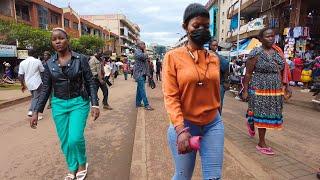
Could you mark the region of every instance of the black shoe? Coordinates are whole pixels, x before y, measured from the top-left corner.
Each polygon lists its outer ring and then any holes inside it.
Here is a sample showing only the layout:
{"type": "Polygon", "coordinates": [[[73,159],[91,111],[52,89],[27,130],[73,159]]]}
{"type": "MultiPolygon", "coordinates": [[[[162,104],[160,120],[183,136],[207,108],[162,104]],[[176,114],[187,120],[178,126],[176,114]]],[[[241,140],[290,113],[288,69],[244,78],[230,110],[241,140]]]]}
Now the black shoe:
{"type": "Polygon", "coordinates": [[[144,107],[141,103],[140,105],[136,105],[136,108],[144,107]]]}

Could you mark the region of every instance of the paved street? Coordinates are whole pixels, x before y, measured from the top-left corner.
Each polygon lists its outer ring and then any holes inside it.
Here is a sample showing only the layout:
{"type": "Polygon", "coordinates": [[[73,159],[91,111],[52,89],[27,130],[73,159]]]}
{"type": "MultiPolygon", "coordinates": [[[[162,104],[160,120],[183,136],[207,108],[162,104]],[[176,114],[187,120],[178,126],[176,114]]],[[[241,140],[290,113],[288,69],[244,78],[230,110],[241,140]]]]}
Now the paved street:
{"type": "MultiPolygon", "coordinates": [[[[2,145],[0,152],[0,179],[30,179],[34,180],[53,179],[62,179],[67,173],[66,165],[60,149],[57,135],[56,135],[50,112],[46,110],[44,114],[44,120],[40,121],[37,130],[32,130],[29,126],[26,115],[29,104],[25,103],[0,110],[0,141],[2,145]]],[[[102,110],[102,114],[99,120],[94,123],[89,120],[87,126],[86,133],[88,156],[88,160],[90,164],[89,179],[99,179],[104,180],[108,177],[113,177],[110,179],[119,180],[128,179],[129,174],[135,125],[136,115],[136,110],[134,104],[134,81],[130,81],[116,80],[115,86],[111,88],[110,97],[110,103],[115,110],[109,111],[102,110]]]]}
{"type": "MultiPolygon", "coordinates": [[[[231,93],[227,93],[225,101],[223,116],[225,127],[225,145],[224,168],[223,175],[224,179],[307,179],[315,179],[315,173],[320,163],[319,154],[320,134],[317,129],[320,124],[319,117],[320,113],[314,109],[311,103],[311,94],[302,93],[295,88],[295,95],[285,107],[285,128],[281,131],[267,131],[267,143],[275,150],[276,155],[271,157],[258,153],[255,148],[258,141],[257,135],[254,139],[248,137],[246,128],[244,115],[247,107],[245,103],[235,100],[231,93]]],[[[166,138],[166,130],[169,124],[165,109],[164,111],[163,97],[159,88],[152,90],[149,89],[149,95],[152,103],[156,110],[152,112],[146,112],[141,108],[138,113],[136,133],[141,131],[146,133],[136,134],[136,140],[133,158],[133,167],[131,172],[133,175],[134,179],[141,179],[142,175],[146,179],[170,179],[173,173],[173,166],[166,138]]],[[[199,160],[194,175],[194,179],[201,179],[199,160]]]]}
{"type": "MultiPolygon", "coordinates": [[[[151,113],[139,108],[138,115],[134,106],[135,84],[132,80],[124,81],[121,76],[116,82],[115,86],[111,88],[110,97],[110,103],[114,109],[113,111],[103,111],[100,119],[94,123],[89,120],[86,133],[90,169],[88,179],[113,179],[118,180],[129,179],[133,142],[135,138],[135,146],[133,156],[133,171],[131,179],[170,179],[173,172],[173,166],[166,138],[166,129],[169,124],[164,107],[160,84],[153,90],[147,87],[150,102],[157,109],[151,113]],[[145,157],[144,163],[138,160],[145,157]],[[136,130],[136,117],[138,121],[136,130]],[[138,168],[144,166],[144,170],[138,168]]],[[[257,138],[252,139],[247,136],[244,115],[246,104],[235,100],[231,94],[227,93],[223,116],[226,131],[223,179],[315,179],[315,171],[320,163],[319,155],[320,133],[317,128],[320,127],[319,112],[312,108],[310,101],[310,94],[295,91],[295,96],[285,107],[285,128],[281,131],[267,131],[268,144],[274,148],[278,155],[270,157],[257,153],[255,149],[257,138]]],[[[44,113],[45,119],[39,122],[38,130],[30,130],[25,114],[29,103],[24,103],[0,110],[0,140],[5,146],[1,148],[0,159],[0,179],[60,179],[67,173],[64,159],[60,150],[58,141],[50,115],[49,110],[44,113]]],[[[200,167],[198,158],[197,167],[195,171],[194,179],[201,179],[200,167]]]]}

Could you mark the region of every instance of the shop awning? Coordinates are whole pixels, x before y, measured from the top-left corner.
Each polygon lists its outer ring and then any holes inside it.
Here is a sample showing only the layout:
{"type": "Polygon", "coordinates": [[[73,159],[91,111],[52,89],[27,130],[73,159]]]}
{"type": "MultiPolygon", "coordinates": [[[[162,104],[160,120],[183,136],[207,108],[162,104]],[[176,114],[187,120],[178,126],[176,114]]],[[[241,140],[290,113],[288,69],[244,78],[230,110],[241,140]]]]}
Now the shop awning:
{"type": "Polygon", "coordinates": [[[249,50],[250,51],[256,47],[257,47],[261,46],[261,42],[257,39],[256,38],[252,38],[250,41],[250,42],[246,48],[245,50],[249,50]]]}
{"type": "Polygon", "coordinates": [[[239,53],[236,48],[235,50],[231,52],[231,56],[237,56],[238,53],[240,55],[245,54],[249,54],[251,50],[255,48],[256,47],[261,46],[261,42],[257,39],[255,38],[251,38],[253,39],[247,39],[243,41],[241,42],[243,42],[239,47],[239,53]]]}

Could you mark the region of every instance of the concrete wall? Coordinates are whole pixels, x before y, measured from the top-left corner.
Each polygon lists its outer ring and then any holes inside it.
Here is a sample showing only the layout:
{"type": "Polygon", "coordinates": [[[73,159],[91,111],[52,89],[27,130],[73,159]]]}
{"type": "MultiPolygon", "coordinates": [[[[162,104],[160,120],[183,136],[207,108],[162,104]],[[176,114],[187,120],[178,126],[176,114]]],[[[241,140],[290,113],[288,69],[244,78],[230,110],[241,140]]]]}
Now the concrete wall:
{"type": "Polygon", "coordinates": [[[218,41],[226,41],[227,37],[227,32],[229,31],[230,27],[230,19],[227,18],[228,10],[229,8],[232,4],[233,3],[232,0],[220,0],[219,5],[219,27],[218,32],[219,30],[218,37],[218,41]]]}

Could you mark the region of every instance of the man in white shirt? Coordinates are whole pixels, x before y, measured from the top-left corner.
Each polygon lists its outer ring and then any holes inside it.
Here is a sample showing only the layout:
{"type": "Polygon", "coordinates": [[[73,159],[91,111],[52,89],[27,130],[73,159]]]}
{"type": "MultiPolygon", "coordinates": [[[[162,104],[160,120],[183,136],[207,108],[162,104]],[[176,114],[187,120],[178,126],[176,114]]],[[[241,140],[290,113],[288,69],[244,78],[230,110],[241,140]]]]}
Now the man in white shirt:
{"type": "Polygon", "coordinates": [[[32,96],[31,105],[28,114],[29,117],[31,117],[33,112],[35,111],[35,107],[38,100],[40,96],[42,84],[41,76],[41,72],[44,72],[44,68],[41,61],[40,60],[30,56],[24,60],[20,63],[19,68],[19,79],[21,83],[22,88],[22,92],[23,92],[27,89],[31,92],[32,96]]]}

